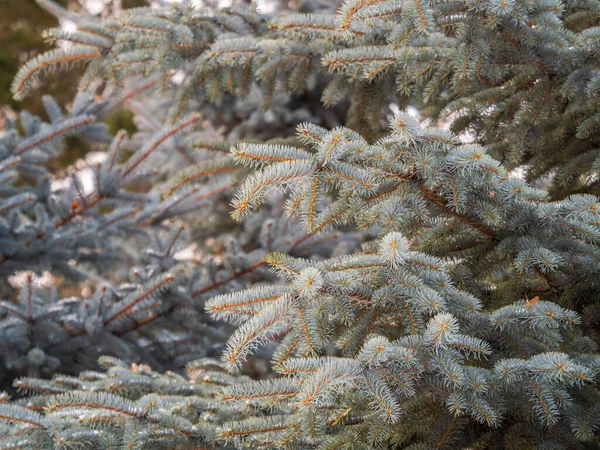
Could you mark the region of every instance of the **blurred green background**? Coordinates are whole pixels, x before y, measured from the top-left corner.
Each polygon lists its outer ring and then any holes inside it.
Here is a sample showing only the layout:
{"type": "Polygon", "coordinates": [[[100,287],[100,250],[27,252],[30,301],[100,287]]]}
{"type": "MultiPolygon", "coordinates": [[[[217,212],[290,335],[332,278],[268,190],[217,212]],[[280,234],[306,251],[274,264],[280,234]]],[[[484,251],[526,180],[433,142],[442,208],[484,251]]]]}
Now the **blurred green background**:
{"type": "MultiPolygon", "coordinates": [[[[41,94],[52,94],[60,104],[67,105],[73,98],[76,91],[77,82],[81,74],[77,69],[50,74],[44,77],[44,86],[24,100],[18,102],[13,99],[10,90],[12,79],[22,64],[32,57],[51,48],[42,37],[42,33],[45,29],[58,26],[58,20],[42,8],[33,0],[0,0],[0,108],[8,106],[15,111],[26,109],[35,114],[43,113],[41,98],[41,94]]],[[[74,12],[79,12],[83,10],[82,0],[54,0],[54,2],[74,12]]],[[[145,5],[145,0],[122,0],[122,6],[126,8],[145,5]]]]}
{"type": "MultiPolygon", "coordinates": [[[[20,102],[15,101],[12,97],[10,90],[12,80],[19,68],[25,61],[39,53],[49,49],[49,45],[45,43],[41,36],[43,30],[58,25],[57,19],[45,11],[32,0],[0,0],[0,105],[8,105],[14,110],[28,109],[37,114],[42,112],[40,95],[33,95],[20,102]]],[[[60,103],[65,104],[75,93],[77,74],[66,72],[49,76],[43,90],[47,93],[54,95],[60,103]]],[[[57,0],[56,2],[66,7],[68,0],[57,0]]]]}
{"type": "MultiPolygon", "coordinates": [[[[63,108],[67,108],[74,98],[82,69],[75,67],[71,70],[50,73],[44,76],[43,84],[22,101],[13,100],[10,89],[13,78],[21,66],[29,59],[52,48],[42,37],[42,32],[46,29],[60,25],[57,19],[37,4],[35,0],[0,0],[0,133],[5,118],[25,109],[34,114],[46,118],[42,102],[42,95],[51,94],[63,108]]],[[[58,174],[84,156],[91,148],[75,136],[70,136],[65,140],[63,152],[54,160],[49,163],[49,168],[58,174]]],[[[113,135],[120,129],[125,129],[132,133],[135,129],[131,111],[121,108],[104,119],[113,135]]],[[[82,12],[86,14],[82,4],[83,0],[54,0],[54,2],[74,12],[82,12]]],[[[145,0],[121,0],[122,6],[126,8],[145,5],[145,0]]],[[[107,8],[113,3],[109,1],[107,8]]]]}

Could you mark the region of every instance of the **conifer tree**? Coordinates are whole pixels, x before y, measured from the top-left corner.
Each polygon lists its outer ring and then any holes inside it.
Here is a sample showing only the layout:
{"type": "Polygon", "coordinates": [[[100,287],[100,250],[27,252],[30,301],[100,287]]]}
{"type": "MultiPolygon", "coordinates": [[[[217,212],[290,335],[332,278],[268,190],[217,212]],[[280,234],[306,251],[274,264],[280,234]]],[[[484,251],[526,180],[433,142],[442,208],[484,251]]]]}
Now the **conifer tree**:
{"type": "MultiPolygon", "coordinates": [[[[68,108],[45,96],[46,119],[25,112],[0,135],[0,384],[0,448],[167,449],[189,448],[424,449],[592,449],[600,445],[600,358],[597,315],[600,311],[600,201],[598,194],[600,123],[600,2],[547,0],[501,1],[347,0],[339,4],[305,0],[267,15],[236,1],[231,8],[196,8],[186,3],[129,9],[101,22],[76,17],[77,30],[51,29],[45,35],[56,48],[26,63],[12,82],[15,98],[33,95],[50,70],[74,65],[81,73],[78,95],[68,108]],[[73,136],[94,151],[62,173],[53,164],[73,136]],[[135,129],[113,133],[106,123],[122,107],[133,113],[135,129]],[[52,274],[52,284],[37,281],[44,270],[52,274]]],[[[46,0],[49,11],[63,10],[46,0]]]]}

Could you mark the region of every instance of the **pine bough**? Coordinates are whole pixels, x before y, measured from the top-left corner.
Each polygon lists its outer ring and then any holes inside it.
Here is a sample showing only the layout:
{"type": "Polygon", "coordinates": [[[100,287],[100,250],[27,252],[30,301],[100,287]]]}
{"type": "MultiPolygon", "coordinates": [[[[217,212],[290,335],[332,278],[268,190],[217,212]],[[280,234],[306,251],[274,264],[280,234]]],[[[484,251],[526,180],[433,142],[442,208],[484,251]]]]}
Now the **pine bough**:
{"type": "Polygon", "coordinates": [[[94,288],[94,294],[62,298],[60,286],[35,286],[33,273],[27,273],[17,296],[7,287],[0,305],[0,356],[17,392],[0,396],[0,447],[5,448],[401,448],[596,448],[600,429],[599,357],[596,320],[600,274],[600,200],[595,196],[598,129],[598,2],[448,2],[347,0],[333,13],[306,1],[310,14],[260,15],[249,9],[198,10],[185,5],[131,10],[104,23],[79,23],[77,31],[49,30],[49,40],[65,44],[25,64],[12,86],[17,98],[26,94],[48,68],[85,62],[81,91],[68,114],[46,97],[47,122],[23,112],[17,125],[10,122],[0,144],[0,275],[5,280],[16,271],[46,269],[94,288]],[[48,167],[71,133],[104,149],[104,158],[90,168],[92,183],[85,187],[77,170],[59,180],[48,167]],[[124,104],[136,114],[137,133],[110,136],[101,121],[124,104]],[[265,104],[282,112],[276,131],[263,130],[269,112],[252,113],[253,91],[265,104]],[[427,118],[452,120],[451,131],[429,126],[409,113],[392,111],[398,107],[413,105],[427,118]],[[530,181],[552,175],[548,189],[529,183],[510,172],[524,163],[530,181]],[[332,126],[302,123],[291,132],[292,121],[303,115],[332,126]],[[227,104],[246,95],[250,100],[238,109],[227,104]],[[265,373],[256,368],[268,357],[273,368],[265,373]],[[299,98],[309,111],[291,112],[299,98]],[[192,245],[194,257],[181,256],[192,245]],[[152,118],[147,104],[157,107],[152,118]]]}

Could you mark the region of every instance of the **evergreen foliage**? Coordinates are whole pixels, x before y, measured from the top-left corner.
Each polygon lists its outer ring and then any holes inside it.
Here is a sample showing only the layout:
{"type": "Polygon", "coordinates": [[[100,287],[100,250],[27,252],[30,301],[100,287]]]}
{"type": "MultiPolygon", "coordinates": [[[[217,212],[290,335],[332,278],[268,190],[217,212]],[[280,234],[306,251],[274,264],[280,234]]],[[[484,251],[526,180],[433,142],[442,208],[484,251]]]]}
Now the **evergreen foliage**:
{"type": "Polygon", "coordinates": [[[47,120],[25,112],[0,135],[0,383],[0,447],[10,449],[220,448],[591,449],[600,445],[600,358],[597,316],[600,312],[600,199],[596,197],[600,124],[599,82],[600,4],[596,1],[501,1],[347,0],[339,5],[315,1],[293,2],[294,12],[259,13],[247,5],[222,9],[194,8],[186,3],[125,10],[104,21],[77,20],[77,30],[51,29],[45,35],[57,47],[27,62],[12,82],[16,99],[30,94],[50,69],[83,63],[78,95],[66,112],[52,97],[43,96],[47,120]],[[53,164],[73,137],[90,148],[84,159],[61,173],[53,164]],[[114,133],[106,122],[123,108],[132,113],[136,127],[114,133]],[[51,284],[37,281],[43,270],[53,274],[51,284]]]}
{"type": "Polygon", "coordinates": [[[159,72],[164,77],[190,60],[194,68],[170,116],[179,117],[186,99],[196,95],[217,102],[224,93],[246,94],[253,78],[261,82],[267,102],[276,90],[300,92],[313,82],[314,72],[334,74],[320,90],[323,103],[328,107],[350,97],[347,124],[370,137],[381,131],[381,112],[392,97],[398,97],[399,102],[419,107],[428,118],[452,120],[454,132],[469,131],[509,168],[527,164],[529,180],[536,180],[553,173],[558,197],[580,188],[597,193],[599,121],[597,51],[600,42],[598,1],[563,2],[551,1],[503,2],[499,1],[423,3],[395,1],[347,0],[338,10],[312,14],[258,15],[248,10],[192,10],[182,5],[158,10],[132,9],[118,22],[108,22],[101,27],[84,24],[73,34],[51,29],[47,36],[53,41],[67,41],[74,45],[43,54],[23,67],[13,82],[13,93],[22,98],[40,74],[52,67],[77,62],[88,63],[82,87],[99,75],[105,79],[107,89],[118,87],[127,74],[159,72]]]}

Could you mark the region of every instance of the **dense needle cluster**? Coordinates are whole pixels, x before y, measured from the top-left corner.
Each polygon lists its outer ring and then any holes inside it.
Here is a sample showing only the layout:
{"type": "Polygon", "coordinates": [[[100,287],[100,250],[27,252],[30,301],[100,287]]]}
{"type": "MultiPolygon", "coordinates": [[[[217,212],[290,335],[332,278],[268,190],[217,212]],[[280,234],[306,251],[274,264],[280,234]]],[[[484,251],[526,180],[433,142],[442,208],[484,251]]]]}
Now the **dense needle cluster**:
{"type": "MultiPolygon", "coordinates": [[[[28,96],[53,69],[74,66],[82,71],[78,95],[66,109],[44,96],[45,118],[22,112],[0,136],[0,390],[0,445],[3,449],[182,449],[201,448],[412,449],[592,449],[600,445],[600,361],[598,317],[600,310],[600,190],[600,5],[599,1],[511,0],[347,0],[341,3],[303,0],[266,15],[236,1],[231,8],[197,8],[185,3],[124,10],[103,21],[73,17],[77,30],[51,29],[45,35],[55,48],[27,62],[13,80],[13,95],[28,96]],[[69,144],[90,148],[84,159],[65,169],[54,164],[69,144]],[[133,112],[135,129],[113,133],[106,123],[116,110],[133,112]]],[[[46,0],[41,3],[54,13],[63,9],[46,0]]]]}

